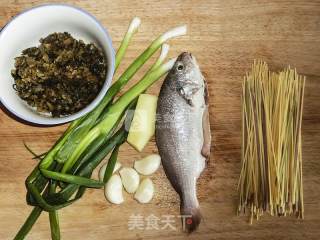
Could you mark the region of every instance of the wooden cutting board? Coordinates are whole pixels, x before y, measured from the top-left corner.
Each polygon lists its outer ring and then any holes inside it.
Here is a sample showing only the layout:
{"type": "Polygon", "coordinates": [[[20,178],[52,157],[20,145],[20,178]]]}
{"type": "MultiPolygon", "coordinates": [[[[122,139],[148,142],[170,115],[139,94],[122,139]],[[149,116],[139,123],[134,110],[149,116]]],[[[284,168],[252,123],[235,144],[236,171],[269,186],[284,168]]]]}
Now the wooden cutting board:
{"type": "MultiPolygon", "coordinates": [[[[240,0],[195,0],[179,1],[171,0],[159,1],[137,0],[105,1],[65,1],[83,8],[95,15],[109,31],[117,48],[131,18],[138,15],[142,20],[142,25],[132,44],[119,71],[120,73],[145,48],[152,39],[162,32],[177,25],[185,23],[189,29],[188,36],[171,41],[170,57],[175,56],[183,51],[190,51],[196,56],[209,85],[210,95],[210,113],[213,136],[213,146],[210,164],[199,181],[198,193],[204,219],[197,233],[187,236],[181,232],[179,213],[179,199],[168,182],[162,169],[152,176],[156,189],[155,197],[150,204],[140,205],[129,195],[125,196],[126,202],[119,206],[112,205],[106,202],[102,190],[89,190],[80,201],[60,211],[62,239],[82,240],[87,239],[110,239],[117,240],[150,239],[154,240],[207,239],[320,239],[320,65],[320,1],[312,0],[260,1],[240,0]],[[298,220],[292,217],[282,218],[265,216],[253,225],[248,225],[248,217],[235,215],[237,203],[237,185],[240,169],[240,141],[241,137],[240,102],[241,84],[243,76],[255,58],[266,60],[275,71],[289,64],[297,68],[298,72],[307,76],[305,103],[303,122],[303,139],[305,214],[305,220],[298,220]],[[147,225],[152,217],[159,220],[156,225],[160,229],[146,229],[147,225]],[[129,229],[132,224],[138,222],[140,215],[144,229],[129,229]],[[168,223],[166,215],[172,217],[174,229],[165,225],[168,223]]],[[[32,209],[25,204],[25,193],[24,180],[36,163],[23,146],[23,140],[35,151],[39,153],[46,151],[62,133],[66,126],[39,128],[23,124],[10,117],[2,109],[0,118],[0,240],[12,239],[32,209]]],[[[0,26],[4,25],[12,16],[29,7],[43,3],[43,1],[12,0],[0,0],[0,26]]],[[[157,151],[153,140],[143,153],[139,154],[126,144],[121,148],[120,161],[124,166],[131,166],[134,160],[157,151]]],[[[37,240],[50,239],[48,215],[44,213],[31,231],[28,239],[37,240]]],[[[150,91],[157,95],[161,82],[154,85],[150,91]]],[[[133,82],[140,78],[145,69],[138,73],[133,82]]]]}

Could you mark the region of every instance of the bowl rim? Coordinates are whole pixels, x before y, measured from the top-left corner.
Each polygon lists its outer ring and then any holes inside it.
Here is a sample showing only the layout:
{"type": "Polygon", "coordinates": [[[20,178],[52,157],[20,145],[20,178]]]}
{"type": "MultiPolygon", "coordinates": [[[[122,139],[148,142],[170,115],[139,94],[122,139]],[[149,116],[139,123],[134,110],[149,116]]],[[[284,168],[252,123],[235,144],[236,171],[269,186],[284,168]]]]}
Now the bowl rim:
{"type": "Polygon", "coordinates": [[[91,111],[99,104],[110,87],[114,73],[115,65],[115,51],[112,44],[112,39],[109,34],[107,30],[97,18],[93,15],[87,11],[79,7],[68,4],[62,3],[46,3],[29,8],[24,10],[20,12],[16,15],[11,18],[0,30],[0,39],[10,25],[12,23],[16,21],[23,15],[34,10],[42,8],[55,7],[63,7],[70,8],[79,12],[85,15],[93,20],[96,25],[108,40],[105,43],[110,51],[111,52],[110,63],[108,67],[108,72],[106,76],[104,84],[102,88],[94,100],[84,108],[77,112],[73,114],[64,117],[56,118],[52,118],[40,115],[41,119],[36,119],[20,113],[16,111],[13,107],[11,107],[6,103],[0,95],[0,102],[7,110],[20,119],[29,123],[46,126],[52,126],[67,123],[77,119],[81,117],[91,111]]]}

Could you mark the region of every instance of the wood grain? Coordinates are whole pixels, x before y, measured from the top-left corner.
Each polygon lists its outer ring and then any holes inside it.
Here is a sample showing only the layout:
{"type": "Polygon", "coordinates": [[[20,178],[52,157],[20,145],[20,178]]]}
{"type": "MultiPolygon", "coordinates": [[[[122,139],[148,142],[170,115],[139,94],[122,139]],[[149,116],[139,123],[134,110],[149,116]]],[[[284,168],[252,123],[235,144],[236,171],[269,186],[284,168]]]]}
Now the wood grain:
{"type": "MultiPolygon", "coordinates": [[[[152,214],[160,218],[164,215],[171,214],[177,216],[179,212],[179,200],[167,180],[162,170],[152,176],[157,190],[155,198],[151,204],[139,205],[127,194],[125,204],[117,206],[107,203],[101,190],[90,191],[78,202],[60,212],[63,239],[111,239],[115,240],[148,239],[156,240],[205,239],[320,239],[320,94],[320,1],[308,0],[261,0],[257,1],[245,0],[192,0],[180,1],[170,0],[160,1],[136,0],[104,1],[66,1],[89,11],[97,17],[109,31],[117,48],[131,18],[136,15],[142,18],[142,26],[128,52],[120,72],[142,51],[155,36],[169,28],[184,23],[188,24],[189,32],[188,36],[171,41],[171,56],[175,56],[182,51],[190,51],[195,55],[209,84],[211,125],[213,132],[213,150],[210,164],[199,182],[199,197],[204,219],[197,233],[187,236],[181,232],[179,219],[175,219],[177,230],[128,230],[128,220],[132,214],[140,214],[146,217],[152,214]],[[303,119],[303,136],[305,212],[305,220],[301,221],[291,217],[281,218],[265,216],[259,221],[250,226],[247,217],[234,215],[237,202],[237,183],[240,171],[240,98],[242,77],[249,68],[255,58],[266,60],[275,71],[289,64],[297,68],[298,72],[307,76],[304,114],[303,119]]],[[[24,221],[31,208],[26,205],[24,180],[36,163],[23,147],[23,141],[27,142],[36,152],[42,152],[49,148],[66,127],[39,128],[26,125],[16,121],[1,110],[0,118],[0,240],[12,239],[18,229],[24,221]]],[[[21,10],[45,2],[24,0],[0,0],[0,27],[21,10]]],[[[121,150],[120,160],[124,165],[131,166],[133,161],[156,150],[154,140],[141,155],[126,144],[121,150]]],[[[48,215],[43,213],[27,239],[37,240],[50,238],[48,215]]],[[[161,81],[149,90],[157,95],[161,81]]],[[[136,80],[143,74],[142,70],[135,79],[136,80]]]]}

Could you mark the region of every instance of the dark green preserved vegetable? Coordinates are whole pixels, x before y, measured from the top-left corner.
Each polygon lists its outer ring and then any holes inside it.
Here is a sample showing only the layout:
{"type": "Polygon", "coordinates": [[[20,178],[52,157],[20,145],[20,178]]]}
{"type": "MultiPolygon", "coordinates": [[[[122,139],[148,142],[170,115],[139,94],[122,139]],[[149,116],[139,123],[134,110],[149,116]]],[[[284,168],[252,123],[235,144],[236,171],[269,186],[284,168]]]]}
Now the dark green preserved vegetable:
{"type": "Polygon", "coordinates": [[[104,83],[107,69],[106,60],[102,51],[93,44],[86,44],[81,40],[75,40],[68,32],[62,33],[53,33],[40,40],[40,45],[37,47],[33,47],[23,50],[21,56],[15,58],[15,68],[11,73],[15,81],[14,87],[18,95],[32,107],[36,108],[39,113],[49,113],[54,117],[59,117],[69,115],[77,112],[93,101],[100,91],[104,83]]]}

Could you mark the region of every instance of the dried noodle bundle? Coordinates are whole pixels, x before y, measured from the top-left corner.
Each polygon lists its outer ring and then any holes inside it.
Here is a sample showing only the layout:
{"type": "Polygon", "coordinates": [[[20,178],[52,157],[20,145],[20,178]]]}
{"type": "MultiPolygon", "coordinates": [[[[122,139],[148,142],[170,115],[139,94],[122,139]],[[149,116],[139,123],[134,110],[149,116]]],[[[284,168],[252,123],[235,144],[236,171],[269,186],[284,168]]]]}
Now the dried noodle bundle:
{"type": "Polygon", "coordinates": [[[301,132],[301,128],[305,77],[298,75],[295,69],[288,68],[278,73],[270,72],[266,63],[259,61],[255,61],[252,68],[251,72],[246,75],[243,82],[242,103],[242,167],[238,186],[239,196],[239,202],[238,213],[249,210],[251,217],[251,224],[254,217],[258,219],[265,212],[278,216],[295,215],[302,219],[304,213],[303,198],[302,171],[301,132]]]}

